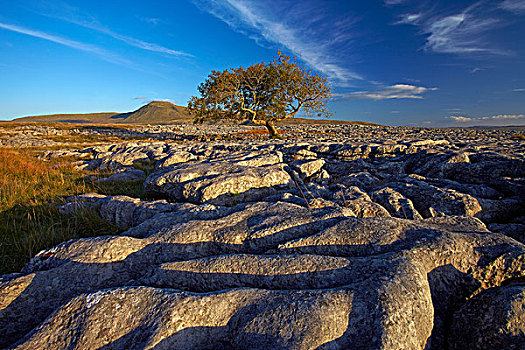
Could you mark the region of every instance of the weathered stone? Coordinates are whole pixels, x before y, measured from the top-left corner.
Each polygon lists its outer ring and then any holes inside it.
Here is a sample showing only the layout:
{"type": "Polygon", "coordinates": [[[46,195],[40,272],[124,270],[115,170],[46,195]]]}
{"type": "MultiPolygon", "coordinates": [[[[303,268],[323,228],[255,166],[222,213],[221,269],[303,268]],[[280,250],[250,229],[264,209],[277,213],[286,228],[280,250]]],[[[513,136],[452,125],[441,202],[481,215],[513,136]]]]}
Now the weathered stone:
{"type": "Polygon", "coordinates": [[[355,186],[346,187],[346,186],[338,184],[339,185],[333,185],[328,188],[332,191],[331,198],[333,200],[343,204],[347,201],[351,200],[355,200],[372,201],[368,194],[360,189],[359,187],[355,186]]]}
{"type": "MultiPolygon", "coordinates": [[[[157,168],[145,184],[152,194],[183,202],[147,201],[121,196],[84,195],[73,198],[60,209],[67,214],[84,207],[97,211],[106,220],[127,230],[120,235],[73,240],[39,252],[21,272],[0,276],[0,348],[184,348],[288,348],[427,349],[486,347],[518,348],[523,342],[523,289],[520,283],[525,276],[525,246],[518,242],[523,233],[525,143],[511,139],[508,130],[398,128],[344,125],[282,126],[286,140],[256,140],[243,133],[250,126],[141,126],[121,132],[123,136],[183,141],[171,144],[160,142],[129,142],[54,153],[85,159],[83,166],[92,170],[111,169],[121,171],[135,165],[157,168]],[[215,139],[209,142],[193,142],[198,138],[215,139]],[[220,136],[235,141],[219,141],[220,136]]],[[[70,133],[46,127],[17,128],[26,145],[43,145],[39,135],[70,133]]],[[[94,134],[107,132],[91,127],[86,133],[94,134]]],[[[0,143],[16,144],[5,139],[0,127],[0,143]]]]}
{"type": "Polygon", "coordinates": [[[126,196],[109,196],[95,195],[94,194],[71,197],[67,199],[68,203],[59,208],[63,214],[69,214],[79,209],[86,208],[95,209],[100,213],[101,217],[110,223],[122,228],[128,228],[137,225],[159,213],[177,211],[183,210],[188,208],[188,204],[175,204],[169,203],[164,200],[150,201],[144,201],[126,196]]]}
{"type": "Polygon", "coordinates": [[[356,186],[362,189],[367,190],[376,186],[379,184],[380,180],[376,177],[367,172],[360,172],[355,174],[350,174],[340,180],[340,183],[345,185],[349,187],[352,186],[356,186]]]}
{"type": "Polygon", "coordinates": [[[126,169],[123,171],[112,175],[107,178],[102,179],[98,180],[99,182],[104,181],[136,181],[141,180],[146,178],[146,174],[143,170],[130,168],[132,169],[126,169]]]}
{"type": "Polygon", "coordinates": [[[303,179],[311,176],[319,172],[325,163],[324,159],[318,159],[314,160],[297,160],[291,163],[290,166],[297,171],[303,179]]]}
{"type": "Polygon", "coordinates": [[[356,216],[360,218],[377,217],[390,217],[389,212],[383,207],[377,203],[371,201],[359,200],[348,200],[343,203],[343,206],[350,209],[354,212],[356,216]]]}
{"type": "Polygon", "coordinates": [[[81,349],[111,344],[117,348],[124,348],[133,342],[186,347],[204,343],[203,337],[213,337],[205,342],[240,347],[239,339],[261,348],[280,346],[287,348],[327,346],[395,349],[399,348],[420,349],[431,341],[435,305],[447,306],[447,300],[456,299],[455,292],[467,296],[459,286],[466,282],[462,274],[433,273],[439,267],[452,265],[459,271],[469,271],[480,283],[475,285],[490,287],[524,274],[525,248],[502,236],[473,231],[465,234],[465,229],[484,228],[479,222],[461,222],[442,219],[423,222],[390,218],[346,219],[329,210],[313,211],[288,204],[245,205],[224,218],[210,221],[192,221],[152,233],[147,238],[109,237],[72,241],[42,253],[49,262],[32,273],[1,282],[4,309],[0,314],[0,325],[6,340],[22,336],[34,325],[41,325],[19,342],[18,348],[34,348],[46,343],[53,347],[68,347],[74,340],[81,349]],[[185,336],[184,329],[193,328],[215,319],[223,320],[216,324],[205,324],[212,333],[198,332],[199,336],[185,336]],[[310,326],[314,314],[327,318],[320,333],[310,326]],[[432,283],[447,287],[435,294],[427,279],[428,272],[433,274],[432,283]],[[136,288],[120,288],[129,283],[171,289],[136,288]],[[175,309],[181,327],[171,328],[169,323],[175,309]],[[258,255],[273,246],[280,247],[277,255],[258,255]],[[209,293],[201,294],[175,292],[172,288],[209,293]],[[443,231],[457,226],[461,232],[443,231]],[[124,337],[135,329],[141,329],[140,336],[133,333],[124,337]],[[197,300],[198,307],[192,308],[190,300],[197,300]],[[81,295],[68,302],[70,298],[86,292],[95,294],[81,295]],[[109,287],[119,287],[108,291],[98,291],[109,287]],[[226,292],[215,292],[226,288],[235,288],[226,292]],[[20,314],[30,307],[34,312],[20,314]],[[327,225],[318,233],[322,221],[327,225]],[[253,299],[253,293],[262,297],[253,299]]]}
{"type": "Polygon", "coordinates": [[[292,180],[284,168],[284,164],[277,162],[281,159],[281,155],[263,155],[259,157],[249,154],[243,154],[235,158],[198,162],[190,162],[151,174],[146,180],[144,185],[146,190],[155,195],[164,196],[177,201],[187,201],[198,204],[206,202],[223,205],[234,205],[238,203],[259,200],[276,192],[274,186],[291,186],[292,180]]]}
{"type": "Polygon", "coordinates": [[[185,151],[181,151],[179,152],[174,152],[170,154],[166,157],[157,161],[156,167],[158,168],[162,168],[170,166],[175,164],[184,163],[192,160],[196,160],[197,158],[195,155],[189,152],[185,151]]]}
{"type": "Polygon", "coordinates": [[[408,184],[399,182],[386,184],[385,187],[389,187],[394,190],[400,193],[405,197],[410,199],[419,213],[424,217],[452,215],[475,216],[483,210],[477,199],[467,194],[463,194],[450,189],[443,189],[415,179],[410,179],[408,184]]]}
{"type": "Polygon", "coordinates": [[[399,193],[388,187],[386,187],[380,190],[372,192],[372,196],[373,200],[381,205],[388,210],[391,215],[396,217],[409,219],[416,220],[420,220],[423,218],[415,208],[411,200],[406,198],[399,193]]]}
{"type": "Polygon", "coordinates": [[[516,350],[524,348],[525,340],[525,284],[521,283],[498,287],[487,290],[465,302],[454,314],[449,343],[450,349],[463,349],[467,348],[486,349],[503,349],[516,350]]]}
{"type": "Polygon", "coordinates": [[[521,215],[525,210],[525,203],[518,198],[506,198],[501,200],[481,199],[477,199],[482,209],[482,211],[475,216],[488,223],[494,222],[501,223],[505,223],[511,221],[515,217],[521,215]]]}
{"type": "Polygon", "coordinates": [[[462,184],[455,181],[444,179],[434,180],[436,179],[427,179],[431,184],[441,188],[445,188],[454,190],[462,193],[469,194],[476,198],[495,199],[501,199],[503,196],[503,194],[493,188],[485,185],[475,184],[462,184]]]}
{"type": "Polygon", "coordinates": [[[502,224],[493,223],[488,225],[488,229],[494,232],[497,232],[513,238],[522,243],[525,244],[525,224],[516,223],[502,224]]]}
{"type": "Polygon", "coordinates": [[[516,159],[502,155],[498,155],[492,158],[479,156],[478,154],[478,160],[474,155],[470,155],[471,163],[466,163],[458,164],[458,166],[452,177],[453,180],[460,182],[470,183],[485,184],[494,179],[507,177],[514,178],[521,178],[525,177],[525,159],[516,159]]]}

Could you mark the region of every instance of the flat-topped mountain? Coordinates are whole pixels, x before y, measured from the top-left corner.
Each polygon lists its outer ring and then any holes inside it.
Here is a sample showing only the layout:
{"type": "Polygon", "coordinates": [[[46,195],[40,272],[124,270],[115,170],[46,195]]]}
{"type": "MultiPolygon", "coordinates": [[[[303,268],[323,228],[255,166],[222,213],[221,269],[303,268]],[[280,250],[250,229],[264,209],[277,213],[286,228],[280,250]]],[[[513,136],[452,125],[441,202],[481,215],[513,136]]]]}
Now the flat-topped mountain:
{"type": "MultiPolygon", "coordinates": [[[[178,106],[166,101],[153,101],[132,112],[122,113],[111,112],[103,113],[73,114],[60,114],[32,116],[17,118],[12,121],[16,122],[54,122],[77,123],[116,124],[184,124],[193,122],[193,118],[188,111],[187,107],[178,106]]],[[[372,123],[355,121],[322,120],[299,118],[291,118],[279,123],[284,125],[297,124],[346,124],[377,125],[372,123]]],[[[212,123],[227,124],[237,124],[239,121],[230,121],[224,120],[212,123]]]]}

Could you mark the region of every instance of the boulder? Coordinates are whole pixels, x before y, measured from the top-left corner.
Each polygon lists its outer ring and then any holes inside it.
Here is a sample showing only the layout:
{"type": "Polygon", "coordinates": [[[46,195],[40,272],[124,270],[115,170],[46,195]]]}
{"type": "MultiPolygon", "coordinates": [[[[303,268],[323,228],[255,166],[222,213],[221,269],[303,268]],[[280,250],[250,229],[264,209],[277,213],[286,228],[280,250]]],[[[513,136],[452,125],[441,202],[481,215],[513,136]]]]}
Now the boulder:
{"type": "Polygon", "coordinates": [[[518,283],[505,286],[492,288],[481,293],[470,299],[455,311],[451,327],[451,335],[449,339],[450,349],[463,349],[467,348],[486,349],[505,349],[514,350],[523,349],[525,342],[525,283],[518,283]]]}
{"type": "Polygon", "coordinates": [[[367,190],[376,186],[380,183],[379,179],[373,175],[367,172],[359,172],[354,174],[350,174],[340,179],[340,183],[345,185],[349,187],[354,186],[367,190]]]}
{"type": "Polygon", "coordinates": [[[416,220],[420,220],[423,218],[419,213],[414,207],[413,203],[410,199],[406,198],[398,192],[388,187],[385,187],[380,190],[372,192],[371,195],[375,202],[376,202],[383,206],[392,216],[396,217],[409,219],[416,220]]]}
{"type": "Polygon", "coordinates": [[[520,223],[516,223],[500,224],[494,223],[487,226],[489,230],[500,233],[513,238],[522,243],[525,244],[525,224],[520,223]]]}
{"type": "Polygon", "coordinates": [[[21,274],[3,277],[0,281],[0,323],[1,345],[22,349],[47,347],[64,348],[75,346],[79,348],[108,347],[116,348],[143,347],[189,348],[211,346],[236,348],[249,343],[252,348],[349,348],[420,349],[446,338],[446,330],[435,326],[446,324],[448,311],[458,298],[467,298],[475,293],[525,275],[525,247],[512,239],[488,232],[483,224],[475,218],[436,218],[420,221],[391,218],[350,218],[343,208],[330,207],[311,209],[287,203],[262,203],[236,205],[226,216],[213,219],[170,222],[169,213],[160,213],[166,220],[157,227],[158,215],[143,222],[152,224],[138,236],[130,237],[133,229],[120,236],[110,236],[69,241],[39,254],[35,259],[41,262],[21,274]]]}
{"type": "Polygon", "coordinates": [[[142,180],[146,178],[146,174],[143,170],[131,168],[128,168],[123,171],[113,174],[107,178],[104,178],[97,181],[97,182],[108,181],[137,181],[142,180]]]}
{"type": "Polygon", "coordinates": [[[304,179],[310,177],[319,172],[322,168],[325,163],[324,159],[317,159],[315,160],[297,160],[291,163],[290,164],[291,168],[297,171],[303,180],[304,179]]]}
{"type": "Polygon", "coordinates": [[[483,210],[477,199],[470,195],[461,193],[454,190],[440,188],[429,184],[423,181],[417,180],[413,178],[408,178],[406,182],[387,183],[384,187],[389,187],[412,201],[418,212],[425,218],[437,216],[448,216],[452,215],[475,216],[483,210]]]}
{"type": "MultiPolygon", "coordinates": [[[[113,170],[123,174],[134,165],[156,167],[144,185],[150,196],[165,198],[153,200],[91,194],[73,197],[60,209],[64,214],[87,208],[124,231],[119,235],[74,239],[39,252],[19,273],[0,276],[0,348],[153,349],[249,348],[262,349],[404,349],[523,348],[525,330],[524,311],[525,246],[523,242],[525,177],[523,171],[525,145],[502,130],[446,129],[345,125],[282,126],[286,140],[255,140],[245,133],[247,126],[205,125],[156,125],[118,131],[122,135],[182,141],[178,143],[136,142],[95,146],[70,154],[84,159],[83,168],[113,170]]],[[[19,130],[32,146],[44,143],[36,136],[60,132],[46,127],[25,126],[19,130]]],[[[85,129],[87,133],[108,135],[116,130],[85,129]]]]}
{"type": "Polygon", "coordinates": [[[180,152],[175,152],[171,153],[167,156],[157,161],[156,166],[156,168],[163,168],[168,167],[175,164],[184,163],[192,160],[196,160],[197,156],[189,152],[185,151],[178,151],[180,152]]]}
{"type": "Polygon", "coordinates": [[[283,156],[279,154],[239,154],[234,157],[228,157],[218,158],[207,161],[192,161],[178,165],[173,165],[167,169],[152,173],[146,180],[144,184],[146,191],[154,195],[168,198],[177,201],[185,201],[197,204],[208,203],[231,206],[239,203],[259,200],[275,193],[275,188],[291,186],[293,182],[290,176],[285,170],[285,165],[279,162],[283,156]]]}

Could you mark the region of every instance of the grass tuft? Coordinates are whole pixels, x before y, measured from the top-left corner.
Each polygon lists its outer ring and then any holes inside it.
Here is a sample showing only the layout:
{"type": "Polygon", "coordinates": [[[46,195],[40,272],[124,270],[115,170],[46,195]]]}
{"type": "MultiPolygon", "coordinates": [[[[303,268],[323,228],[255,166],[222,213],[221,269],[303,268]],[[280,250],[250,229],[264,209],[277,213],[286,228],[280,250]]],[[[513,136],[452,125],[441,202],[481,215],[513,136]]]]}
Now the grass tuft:
{"type": "Polygon", "coordinates": [[[118,233],[119,229],[105,222],[96,212],[88,210],[80,211],[72,215],[64,216],[59,213],[57,207],[65,203],[64,197],[90,192],[95,189],[92,183],[84,180],[84,173],[77,171],[70,165],[64,165],[57,162],[46,162],[36,159],[30,151],[5,148],[0,148],[0,274],[16,272],[40,250],[51,247],[61,242],[75,238],[118,233]]]}

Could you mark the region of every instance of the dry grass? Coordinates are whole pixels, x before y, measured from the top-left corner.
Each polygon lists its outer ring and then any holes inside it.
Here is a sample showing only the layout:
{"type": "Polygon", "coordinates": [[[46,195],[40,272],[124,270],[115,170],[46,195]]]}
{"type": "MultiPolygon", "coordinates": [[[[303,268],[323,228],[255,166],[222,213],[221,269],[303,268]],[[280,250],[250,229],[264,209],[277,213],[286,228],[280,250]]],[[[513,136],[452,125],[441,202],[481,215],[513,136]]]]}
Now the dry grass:
{"type": "Polygon", "coordinates": [[[77,130],[90,129],[109,129],[116,130],[120,129],[127,130],[131,130],[144,126],[139,124],[112,124],[90,123],[78,123],[56,122],[27,122],[5,121],[0,121],[0,127],[7,130],[11,129],[15,129],[23,127],[48,127],[59,130],[72,130],[79,129],[77,130]]]}
{"type": "Polygon", "coordinates": [[[44,127],[64,131],[62,134],[47,134],[38,135],[38,139],[50,141],[56,144],[40,147],[33,147],[32,150],[48,150],[64,148],[64,144],[69,148],[80,148],[102,144],[123,142],[130,141],[154,141],[149,136],[112,135],[111,132],[128,131],[138,128],[141,125],[113,124],[93,124],[55,123],[45,123],[27,122],[23,123],[17,122],[0,122],[0,137],[2,138],[19,136],[20,129],[28,127],[44,127]],[[78,133],[86,130],[109,131],[110,133],[105,134],[78,133]]]}
{"type": "Polygon", "coordinates": [[[64,203],[64,197],[89,192],[95,190],[93,183],[84,181],[82,172],[75,171],[72,166],[37,160],[30,151],[0,148],[0,274],[19,271],[22,266],[39,251],[45,248],[51,247],[61,242],[74,238],[114,233],[118,232],[117,228],[110,225],[100,218],[97,213],[87,210],[68,216],[61,215],[58,211],[57,206],[64,203]]]}
{"type": "MultiPolygon", "coordinates": [[[[239,131],[234,134],[248,136],[250,135],[255,136],[268,136],[269,134],[268,130],[266,129],[249,129],[251,130],[239,131]]],[[[278,130],[279,134],[281,135],[286,134],[290,134],[296,132],[296,131],[291,132],[293,131],[278,130]]]]}
{"type": "Polygon", "coordinates": [[[521,140],[525,140],[525,135],[523,134],[515,134],[511,136],[511,139],[521,140]]]}
{"type": "Polygon", "coordinates": [[[253,129],[249,130],[243,131],[238,132],[238,134],[243,135],[268,135],[269,133],[267,129],[253,129]]]}

